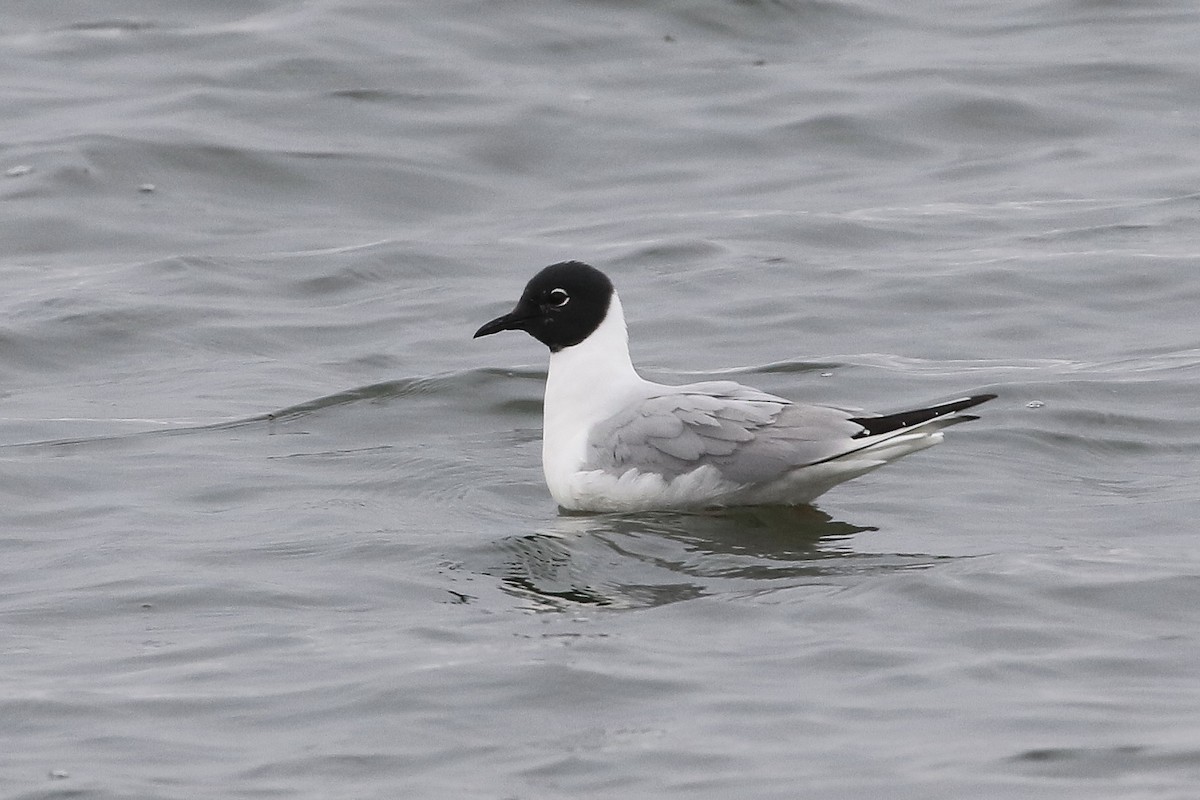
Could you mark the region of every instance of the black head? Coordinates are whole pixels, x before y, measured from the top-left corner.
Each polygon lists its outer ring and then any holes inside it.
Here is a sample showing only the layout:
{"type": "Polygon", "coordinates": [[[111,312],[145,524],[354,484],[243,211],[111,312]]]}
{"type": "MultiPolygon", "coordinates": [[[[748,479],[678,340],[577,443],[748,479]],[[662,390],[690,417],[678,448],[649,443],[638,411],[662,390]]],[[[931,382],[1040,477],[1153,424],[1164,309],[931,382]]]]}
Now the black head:
{"type": "Polygon", "coordinates": [[[605,319],[614,290],[611,282],[602,272],[582,262],[572,261],[554,264],[543,269],[530,280],[513,311],[485,324],[474,334],[475,338],[507,330],[523,330],[555,352],[580,343],[588,337],[605,319]]]}

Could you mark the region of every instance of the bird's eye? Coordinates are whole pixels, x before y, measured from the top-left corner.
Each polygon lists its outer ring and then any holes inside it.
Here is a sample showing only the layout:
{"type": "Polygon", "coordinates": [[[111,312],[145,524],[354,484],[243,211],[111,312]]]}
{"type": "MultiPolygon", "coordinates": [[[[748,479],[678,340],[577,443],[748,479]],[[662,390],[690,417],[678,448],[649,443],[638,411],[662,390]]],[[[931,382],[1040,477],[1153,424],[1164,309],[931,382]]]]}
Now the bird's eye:
{"type": "Polygon", "coordinates": [[[560,288],[555,288],[548,293],[547,298],[548,305],[553,308],[561,308],[568,304],[570,298],[568,293],[564,290],[560,288]]]}

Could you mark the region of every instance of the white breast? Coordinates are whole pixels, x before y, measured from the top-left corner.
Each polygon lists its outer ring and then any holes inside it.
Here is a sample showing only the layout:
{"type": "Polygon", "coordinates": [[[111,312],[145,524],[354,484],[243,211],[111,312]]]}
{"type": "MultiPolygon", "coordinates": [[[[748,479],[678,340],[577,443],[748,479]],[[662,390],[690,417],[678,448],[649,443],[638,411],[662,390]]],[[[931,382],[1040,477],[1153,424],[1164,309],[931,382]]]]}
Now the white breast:
{"type": "Polygon", "coordinates": [[[544,402],[543,467],[548,488],[560,506],[571,509],[580,507],[580,471],[586,459],[588,438],[592,425],[607,419],[636,398],[646,396],[650,384],[637,375],[630,359],[624,314],[618,297],[614,292],[605,320],[584,342],[551,354],[544,402]]]}

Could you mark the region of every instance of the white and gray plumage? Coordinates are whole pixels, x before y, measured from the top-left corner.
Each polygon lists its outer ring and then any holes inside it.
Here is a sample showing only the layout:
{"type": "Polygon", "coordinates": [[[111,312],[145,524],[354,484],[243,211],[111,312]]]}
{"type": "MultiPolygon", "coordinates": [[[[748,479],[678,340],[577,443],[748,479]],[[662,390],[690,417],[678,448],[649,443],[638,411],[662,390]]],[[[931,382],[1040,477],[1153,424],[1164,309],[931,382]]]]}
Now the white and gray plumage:
{"type": "Polygon", "coordinates": [[[830,407],[799,404],[728,380],[671,386],[643,380],[635,371],[629,355],[626,325],[620,299],[606,275],[579,261],[548,266],[531,279],[513,311],[481,326],[475,338],[505,330],[525,330],[551,350],[544,409],[543,467],[550,492],[562,508],[583,511],[623,511],[751,505],[795,505],[808,503],[835,485],[941,441],[944,427],[977,418],[959,413],[996,396],[985,393],[929,407],[888,415],[865,415],[830,407]]]}

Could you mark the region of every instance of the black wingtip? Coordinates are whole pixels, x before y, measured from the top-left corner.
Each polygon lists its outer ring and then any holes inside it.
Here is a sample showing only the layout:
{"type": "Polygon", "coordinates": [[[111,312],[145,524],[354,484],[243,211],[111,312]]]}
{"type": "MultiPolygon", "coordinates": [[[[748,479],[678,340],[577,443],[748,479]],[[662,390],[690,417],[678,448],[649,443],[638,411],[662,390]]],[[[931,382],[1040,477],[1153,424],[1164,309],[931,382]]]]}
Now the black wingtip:
{"type": "Polygon", "coordinates": [[[937,412],[935,416],[941,416],[948,413],[955,413],[976,406],[993,399],[996,399],[997,395],[993,393],[986,393],[971,396],[941,404],[923,410],[937,412]]]}
{"type": "MultiPolygon", "coordinates": [[[[874,417],[861,417],[850,420],[862,426],[864,430],[857,434],[852,438],[863,438],[891,432],[900,429],[915,426],[942,417],[960,412],[996,398],[996,394],[986,393],[967,397],[925,408],[874,417]]],[[[968,421],[978,419],[976,415],[962,415],[955,418],[956,421],[968,421]]]]}

